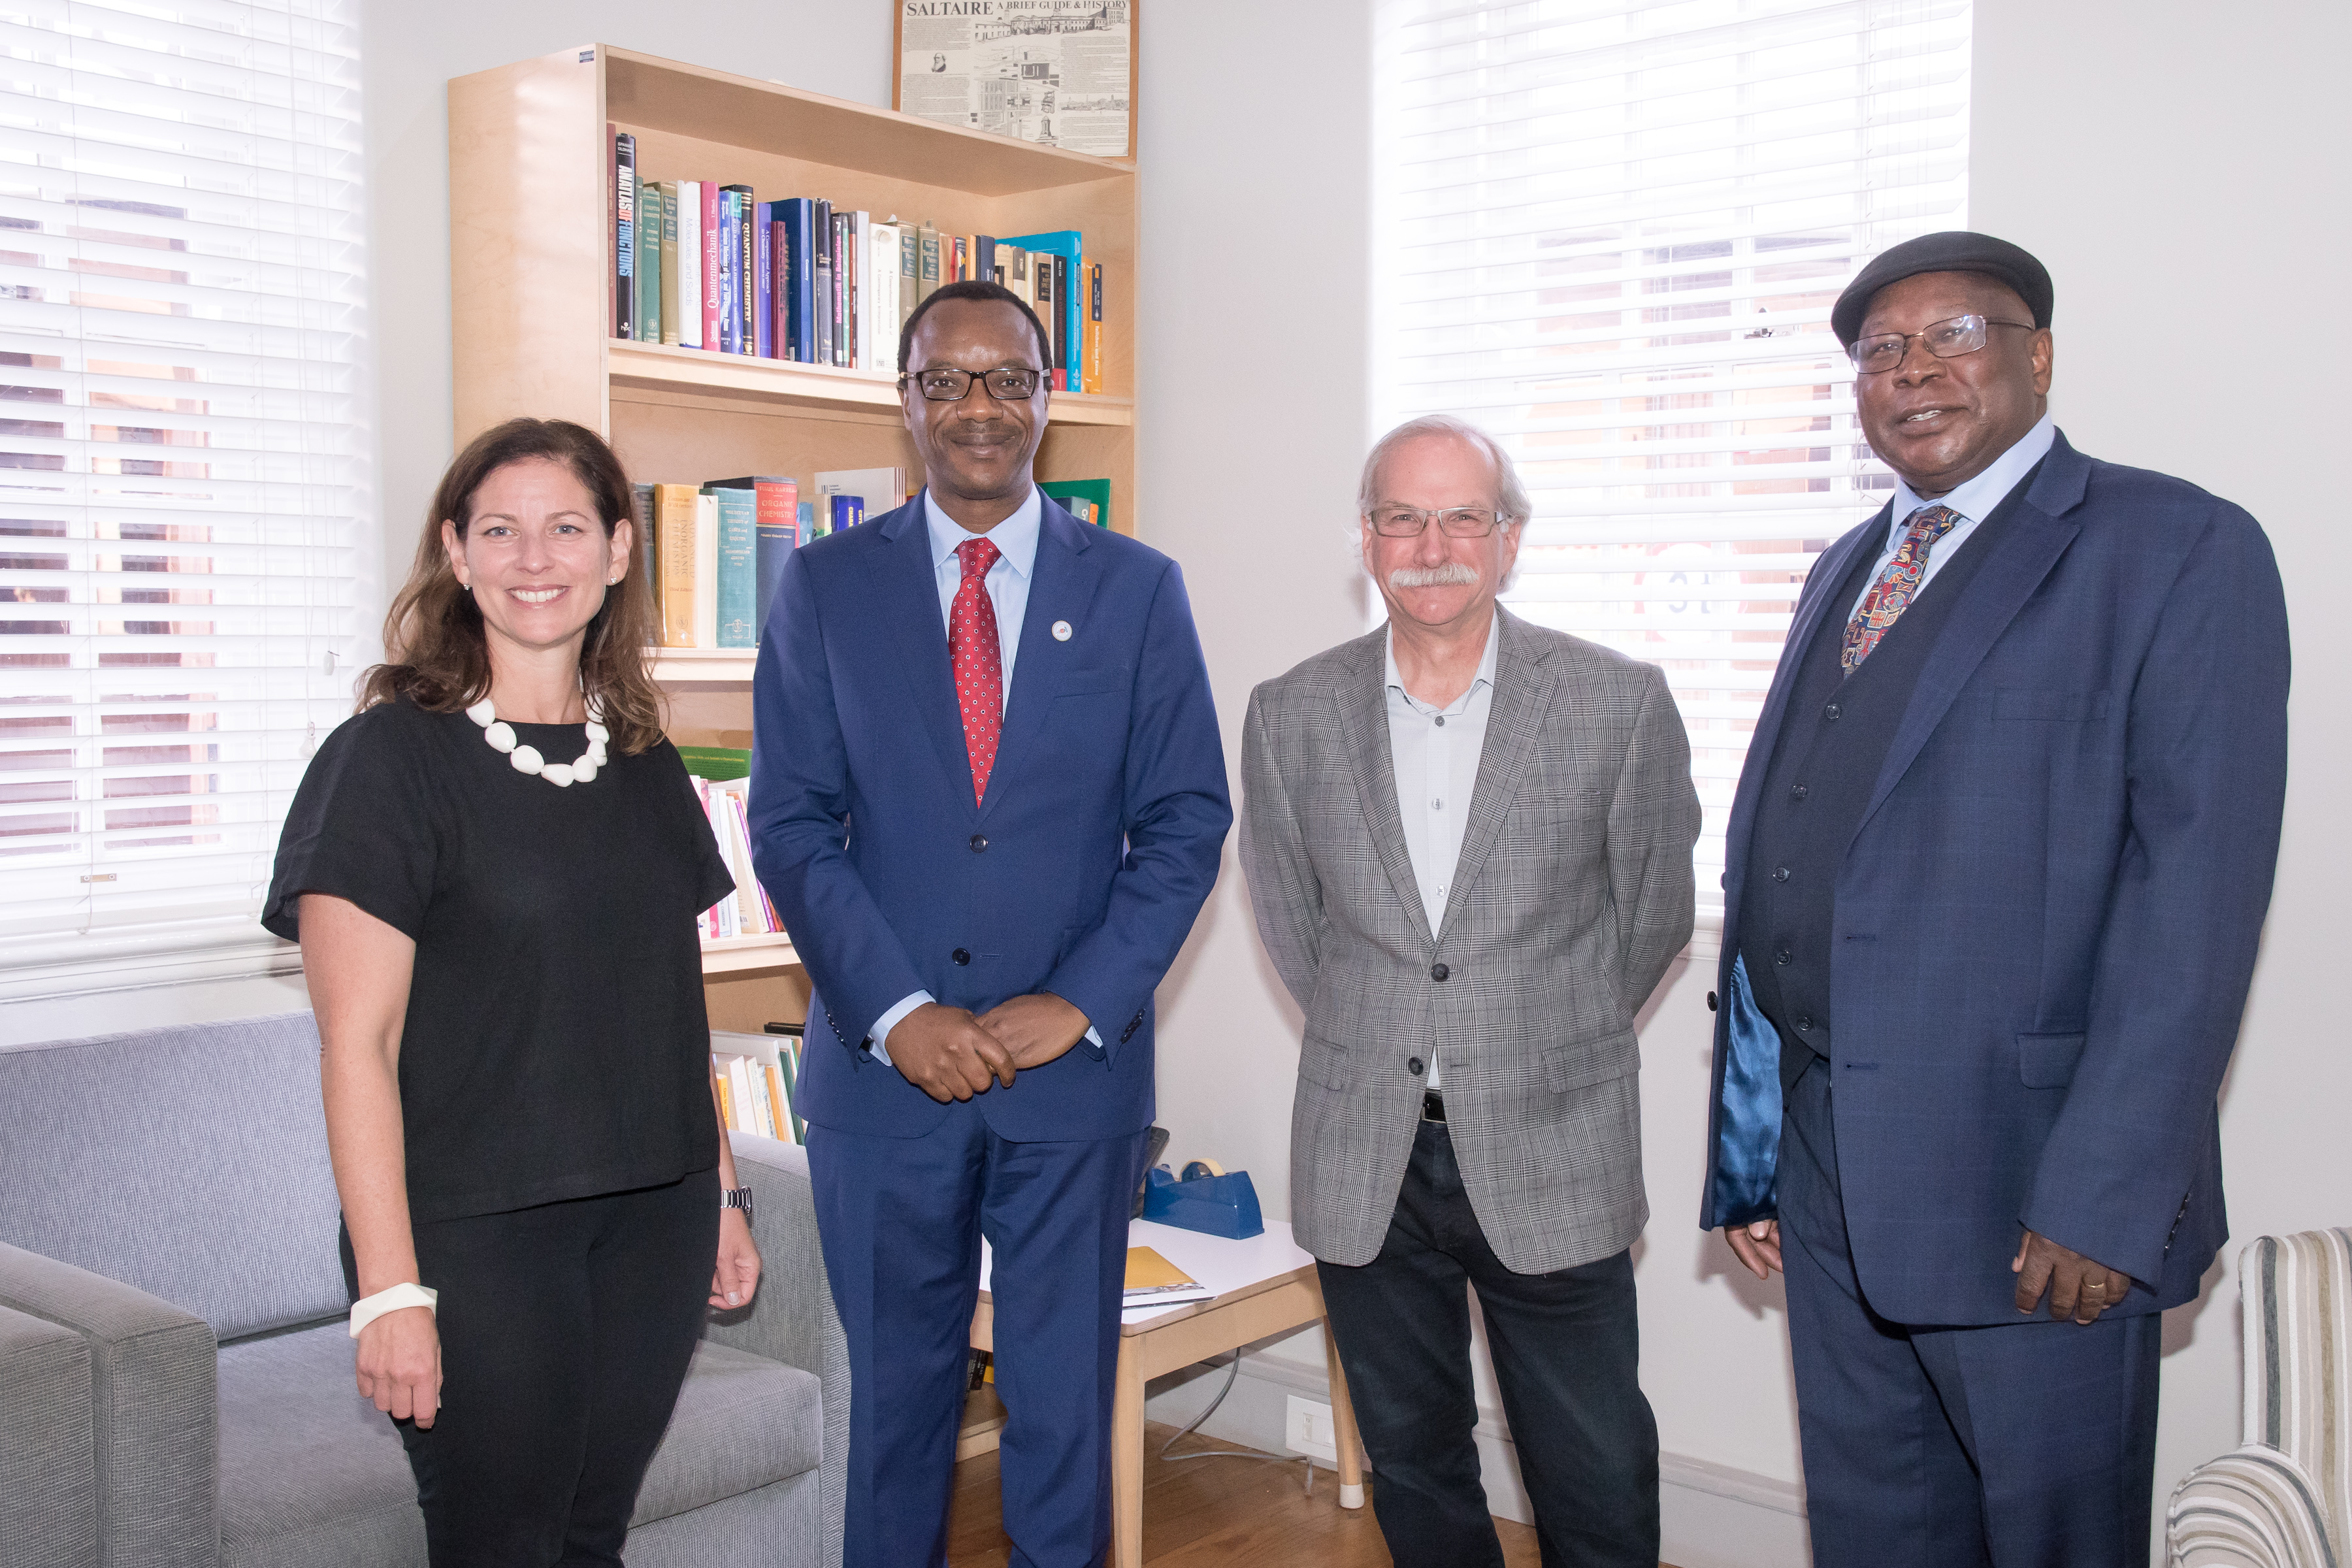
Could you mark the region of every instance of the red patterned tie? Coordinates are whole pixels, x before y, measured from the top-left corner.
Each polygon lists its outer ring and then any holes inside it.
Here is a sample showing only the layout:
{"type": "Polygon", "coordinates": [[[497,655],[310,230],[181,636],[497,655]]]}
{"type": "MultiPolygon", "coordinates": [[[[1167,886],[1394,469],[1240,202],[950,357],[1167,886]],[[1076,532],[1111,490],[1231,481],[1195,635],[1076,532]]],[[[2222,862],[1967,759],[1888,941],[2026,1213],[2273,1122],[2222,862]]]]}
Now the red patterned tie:
{"type": "Polygon", "coordinates": [[[1920,508],[1910,516],[1903,542],[1866,595],[1845,629],[1842,659],[1843,669],[1850,674],[1864,661],[1916,595],[1934,545],[1961,520],[1961,515],[1948,507],[1934,505],[1920,508]]]}
{"type": "Polygon", "coordinates": [[[994,607],[984,585],[984,577],[1002,553],[991,541],[978,537],[956,547],[963,575],[950,611],[950,632],[953,673],[965,735],[976,801],[983,797],[998,749],[1002,721],[1003,693],[1002,652],[994,607]]]}

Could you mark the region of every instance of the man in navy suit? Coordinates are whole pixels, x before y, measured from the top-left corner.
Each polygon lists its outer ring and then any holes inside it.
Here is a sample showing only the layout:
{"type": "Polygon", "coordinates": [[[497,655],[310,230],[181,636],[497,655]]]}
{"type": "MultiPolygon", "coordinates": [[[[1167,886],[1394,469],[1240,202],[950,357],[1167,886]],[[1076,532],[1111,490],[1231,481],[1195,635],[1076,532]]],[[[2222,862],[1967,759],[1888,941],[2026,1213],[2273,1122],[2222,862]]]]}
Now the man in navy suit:
{"type": "Polygon", "coordinates": [[[983,1235],[992,1246],[997,1379],[1009,1415],[1000,1448],[1004,1523],[1017,1564],[1072,1568],[1099,1561],[1111,1532],[1110,1433],[1128,1221],[1153,1107],[1152,996],[1213,882],[1232,813],[1212,696],[1181,575],[1171,561],[1129,538],[1080,524],[1034,485],[1032,464],[1046,422],[1048,341],[1029,307],[995,284],[941,287],[916,309],[900,339],[902,405],[928,482],[914,502],[793,552],[782,573],[757,663],[751,807],[754,862],[814,981],[802,1099],[821,1237],[850,1353],[853,1397],[843,1549],[847,1568],[943,1563],[945,1521],[983,1235]]]}
{"type": "Polygon", "coordinates": [[[1899,480],[1892,504],[1823,553],[1806,582],[1729,820],[1709,1171],[1702,1217],[1760,1279],[1784,1264],[1813,1550],[1817,1566],[2145,1565],[2149,1545],[2161,1309],[2190,1300],[2225,1234],[2216,1097],[2235,1039],[2272,885],[2284,787],[2288,643],[2282,589],[2267,539],[2246,512],[2183,481],[2080,456],[2049,421],[2052,282],[2031,254],[1984,235],[1944,233],[1901,244],[1867,265],[1833,307],[1832,324],[1854,363],[1864,433],[1899,480]]]}

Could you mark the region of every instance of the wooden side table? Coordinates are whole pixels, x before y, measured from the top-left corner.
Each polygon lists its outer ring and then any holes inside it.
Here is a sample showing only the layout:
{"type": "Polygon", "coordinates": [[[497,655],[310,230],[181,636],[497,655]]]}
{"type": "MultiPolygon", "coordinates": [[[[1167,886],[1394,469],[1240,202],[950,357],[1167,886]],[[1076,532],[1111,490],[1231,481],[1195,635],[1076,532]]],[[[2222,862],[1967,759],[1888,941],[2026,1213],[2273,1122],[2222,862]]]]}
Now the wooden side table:
{"type": "MultiPolygon", "coordinates": [[[[1288,1224],[1268,1221],[1264,1236],[1236,1242],[1139,1220],[1130,1226],[1130,1246],[1150,1246],[1218,1295],[1213,1300],[1126,1313],[1118,1361],[1113,1436],[1114,1522],[1112,1568],[1142,1568],[1141,1495],[1144,1467],[1145,1385],[1150,1379],[1288,1330],[1324,1323],[1325,1309],[1314,1260],[1295,1244],[1288,1224]]],[[[1360,1441],[1343,1373],[1327,1326],[1325,1336],[1342,1508],[1360,1509],[1364,1501],[1360,1441]]],[[[970,1341],[974,1349],[993,1352],[993,1310],[986,1261],[970,1341]]],[[[958,1458],[995,1447],[996,1426],[968,1431],[958,1458]]]]}

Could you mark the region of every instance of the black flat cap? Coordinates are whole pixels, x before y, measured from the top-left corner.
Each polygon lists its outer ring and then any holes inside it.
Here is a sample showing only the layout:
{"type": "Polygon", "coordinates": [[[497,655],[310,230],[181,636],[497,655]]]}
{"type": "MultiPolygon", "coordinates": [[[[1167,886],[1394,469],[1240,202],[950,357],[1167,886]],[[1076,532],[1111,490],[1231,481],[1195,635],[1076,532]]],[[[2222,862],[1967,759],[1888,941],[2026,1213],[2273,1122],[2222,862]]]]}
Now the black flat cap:
{"type": "Polygon", "coordinates": [[[1912,276],[1948,271],[1979,272],[1992,278],[2016,291],[2027,307],[2037,329],[2050,326],[2054,290],[2048,271],[2037,258],[2019,246],[1990,236],[1967,231],[1946,231],[1916,237],[1889,248],[1868,263],[1841,294],[1832,310],[1832,325],[1842,344],[1849,347],[1857,339],[1874,297],[1885,287],[1912,276]]]}

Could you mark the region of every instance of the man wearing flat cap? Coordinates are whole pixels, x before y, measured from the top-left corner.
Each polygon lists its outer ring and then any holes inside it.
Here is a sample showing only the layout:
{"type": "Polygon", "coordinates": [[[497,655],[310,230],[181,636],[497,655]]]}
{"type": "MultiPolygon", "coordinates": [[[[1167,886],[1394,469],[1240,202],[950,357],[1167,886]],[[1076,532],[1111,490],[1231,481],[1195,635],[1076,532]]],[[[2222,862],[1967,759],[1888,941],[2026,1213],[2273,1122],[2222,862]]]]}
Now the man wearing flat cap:
{"type": "Polygon", "coordinates": [[[2030,253],[1985,235],[1944,232],[1896,246],[1865,267],[1836,303],[1832,322],[1854,363],[1863,430],[1898,480],[1891,505],[1823,553],[1807,581],[1747,760],[1729,825],[1709,1161],[1702,1218],[1760,1279],[1784,1266],[1815,1565],[2116,1568],[2148,1562],[2161,1310],[2190,1300],[2225,1235],[2216,1098],[2238,1028],[2273,877],[2285,774],[2288,643],[2282,589],[2267,539],[2246,512],[2181,480],[2082,456],[2050,422],[2053,284],[2030,253]]]}

